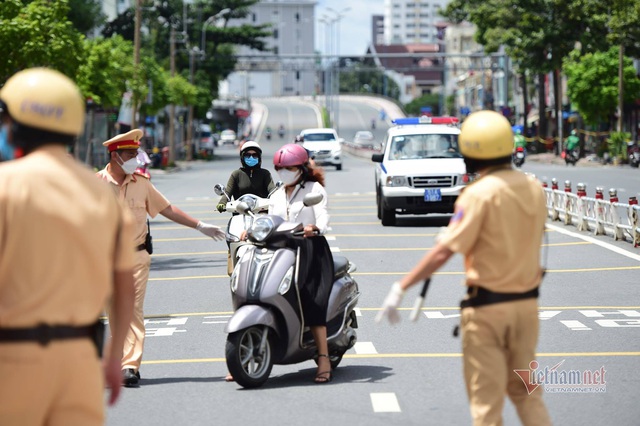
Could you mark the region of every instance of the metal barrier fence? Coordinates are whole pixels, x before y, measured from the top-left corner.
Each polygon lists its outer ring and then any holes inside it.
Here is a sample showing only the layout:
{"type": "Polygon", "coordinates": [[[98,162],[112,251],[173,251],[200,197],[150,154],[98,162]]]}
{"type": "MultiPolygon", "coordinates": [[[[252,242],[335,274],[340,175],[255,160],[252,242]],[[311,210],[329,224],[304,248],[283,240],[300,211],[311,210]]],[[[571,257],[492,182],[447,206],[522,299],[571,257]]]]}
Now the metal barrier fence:
{"type": "Polygon", "coordinates": [[[564,184],[564,190],[559,190],[557,180],[553,178],[549,189],[547,182],[542,182],[546,195],[547,206],[549,217],[555,221],[561,221],[566,225],[575,225],[578,230],[592,232],[596,235],[611,235],[616,240],[631,241],[636,248],[640,245],[640,229],[639,225],[640,207],[636,197],[629,197],[629,203],[620,203],[616,192],[614,188],[608,190],[609,200],[604,200],[604,190],[601,186],[596,188],[595,197],[588,197],[586,193],[586,184],[578,183],[575,194],[571,192],[571,182],[567,180],[564,184]]]}

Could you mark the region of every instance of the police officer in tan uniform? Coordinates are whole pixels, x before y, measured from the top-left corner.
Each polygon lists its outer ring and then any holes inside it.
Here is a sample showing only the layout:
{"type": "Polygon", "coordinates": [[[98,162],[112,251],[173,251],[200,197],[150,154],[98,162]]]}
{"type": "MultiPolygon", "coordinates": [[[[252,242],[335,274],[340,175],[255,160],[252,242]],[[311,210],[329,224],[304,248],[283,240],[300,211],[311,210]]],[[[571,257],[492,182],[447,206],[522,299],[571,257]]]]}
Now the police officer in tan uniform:
{"type": "Polygon", "coordinates": [[[122,360],[123,377],[125,386],[138,386],[140,377],[139,369],[141,364],[145,334],[143,306],[151,262],[149,245],[147,239],[148,229],[147,216],[155,217],[158,213],[179,224],[193,228],[216,240],[223,240],[226,234],[219,227],[199,221],[172,204],[157,190],[148,177],[136,171],[138,164],[137,155],[143,133],[140,129],[135,129],[117,136],[103,143],[109,151],[110,161],[105,168],[97,173],[100,178],[109,183],[117,195],[132,211],[135,219],[134,245],[136,249],[134,274],[135,280],[135,303],[133,319],[125,342],[122,360]]]}
{"type": "Polygon", "coordinates": [[[399,282],[394,283],[378,317],[378,321],[386,316],[393,323],[399,320],[397,309],[407,288],[429,277],[447,262],[454,253],[462,253],[465,258],[467,296],[461,303],[461,322],[465,380],[474,425],[501,425],[505,394],[513,401],[523,425],[551,425],[539,388],[530,395],[514,369],[528,369],[530,362],[534,360],[539,328],[537,297],[543,273],[540,264],[540,250],[547,214],[544,194],[539,181],[511,168],[513,135],[510,123],[499,113],[492,111],[480,111],[470,115],[463,124],[459,138],[461,152],[464,157],[468,172],[478,172],[480,178],[465,189],[456,202],[454,214],[445,232],[438,240],[435,247],[399,282]]]}
{"type": "Polygon", "coordinates": [[[5,160],[18,158],[0,163],[0,425],[104,425],[103,395],[105,383],[111,388],[110,404],[117,399],[122,383],[120,360],[123,343],[132,314],[134,249],[131,237],[133,222],[130,213],[121,205],[108,187],[95,179],[92,172],[68,155],[66,146],[71,145],[84,128],[85,108],[83,99],[76,85],[64,75],[44,67],[17,72],[0,90],[0,142],[5,160]],[[119,326],[112,329],[113,338],[103,368],[97,348],[105,333],[99,318],[109,298],[113,305],[113,315],[119,326]]]}

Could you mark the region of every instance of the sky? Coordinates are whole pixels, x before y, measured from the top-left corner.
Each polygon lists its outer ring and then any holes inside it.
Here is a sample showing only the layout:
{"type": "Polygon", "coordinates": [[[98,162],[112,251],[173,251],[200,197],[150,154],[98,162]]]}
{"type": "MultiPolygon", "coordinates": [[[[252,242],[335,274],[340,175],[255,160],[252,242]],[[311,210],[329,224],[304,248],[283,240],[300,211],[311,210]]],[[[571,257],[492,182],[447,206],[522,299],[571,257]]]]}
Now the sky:
{"type": "Polygon", "coordinates": [[[315,8],[316,22],[316,49],[326,54],[326,47],[327,47],[325,35],[327,25],[317,20],[324,15],[331,16],[337,16],[328,9],[329,7],[338,13],[348,8],[338,25],[334,25],[334,37],[339,29],[339,55],[361,55],[365,53],[367,48],[371,41],[371,19],[372,15],[382,15],[384,12],[384,0],[318,0],[315,8]]]}

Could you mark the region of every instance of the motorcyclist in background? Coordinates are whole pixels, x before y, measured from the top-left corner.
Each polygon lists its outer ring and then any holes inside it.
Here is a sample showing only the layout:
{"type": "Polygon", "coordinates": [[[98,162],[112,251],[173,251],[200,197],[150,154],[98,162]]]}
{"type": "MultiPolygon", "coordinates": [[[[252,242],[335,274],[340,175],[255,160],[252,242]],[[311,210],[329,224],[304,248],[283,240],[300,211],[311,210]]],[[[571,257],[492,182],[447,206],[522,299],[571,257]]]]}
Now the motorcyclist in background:
{"type": "Polygon", "coordinates": [[[521,130],[518,127],[514,132],[514,150],[517,150],[517,148],[522,147],[526,155],[526,139],[522,134],[521,130]]]}
{"type": "Polygon", "coordinates": [[[282,124],[279,126],[278,133],[281,139],[282,138],[285,136],[285,128],[283,124],[282,124]]]}
{"type": "MultiPolygon", "coordinates": [[[[226,194],[236,199],[245,194],[253,194],[262,198],[266,198],[275,187],[271,174],[268,170],[261,168],[261,162],[262,150],[258,143],[251,141],[247,141],[241,146],[240,155],[241,167],[233,171],[228,180],[225,190],[226,194]]],[[[226,195],[222,195],[217,205],[217,210],[222,213],[226,208],[226,204],[229,200],[226,195]]]]}
{"type": "Polygon", "coordinates": [[[574,155],[576,160],[579,155],[578,151],[580,142],[576,129],[573,129],[570,134],[565,141],[564,157],[565,159],[570,156],[574,155]]]}

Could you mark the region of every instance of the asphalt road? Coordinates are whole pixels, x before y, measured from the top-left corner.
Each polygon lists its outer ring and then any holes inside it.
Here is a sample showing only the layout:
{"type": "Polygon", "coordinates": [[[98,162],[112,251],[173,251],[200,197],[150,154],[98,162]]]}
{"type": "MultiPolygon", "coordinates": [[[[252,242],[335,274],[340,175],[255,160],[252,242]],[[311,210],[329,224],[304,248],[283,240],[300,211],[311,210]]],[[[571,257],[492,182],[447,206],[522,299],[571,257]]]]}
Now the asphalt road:
{"type": "MultiPolygon", "coordinates": [[[[147,336],[140,388],[126,389],[119,404],[108,411],[108,425],[195,425],[254,424],[307,425],[468,425],[470,418],[462,374],[460,341],[451,335],[458,318],[457,305],[464,292],[462,258],[456,255],[434,278],[419,322],[408,322],[409,310],[419,289],[412,289],[404,300],[403,321],[395,327],[373,321],[392,282],[402,276],[433,246],[439,227],[447,225],[447,216],[399,217],[397,227],[382,227],[377,219],[373,178],[374,164],[364,159],[345,155],[343,171],[326,168],[331,220],[330,245],[357,265],[356,278],[360,287],[358,345],[348,352],[329,385],[313,384],[314,362],[275,367],[265,387],[247,391],[225,381],[224,325],[232,313],[226,269],[226,244],[209,239],[194,231],[157,216],[151,223],[155,249],[146,300],[147,336]]],[[[542,286],[540,302],[541,333],[537,360],[542,370],[560,364],[558,371],[586,373],[605,371],[604,392],[547,392],[544,397],[555,424],[570,425],[597,424],[640,425],[640,408],[637,404],[640,310],[637,273],[640,269],[640,248],[604,235],[585,241],[588,234],[555,222],[548,232],[546,264],[549,271],[542,286]]],[[[194,163],[177,173],[153,174],[152,182],[176,205],[201,220],[224,226],[229,217],[214,210],[217,200],[212,188],[215,183],[225,183],[231,171],[239,165],[238,153],[234,148],[218,149],[216,162],[194,163]]],[[[600,185],[637,193],[640,171],[613,167],[573,168],[528,161],[523,169],[537,175],[587,182],[590,188],[600,185]]],[[[313,127],[313,108],[307,104],[264,100],[269,112],[264,118],[274,130],[282,121],[289,132],[284,140],[263,141],[265,167],[271,168],[272,153],[304,127],[313,127]]],[[[369,122],[376,107],[341,101],[341,135],[347,139],[369,122]]],[[[513,406],[507,401],[504,412],[505,425],[519,424],[513,406]]],[[[383,133],[386,123],[380,122],[377,130],[383,133]]]]}

